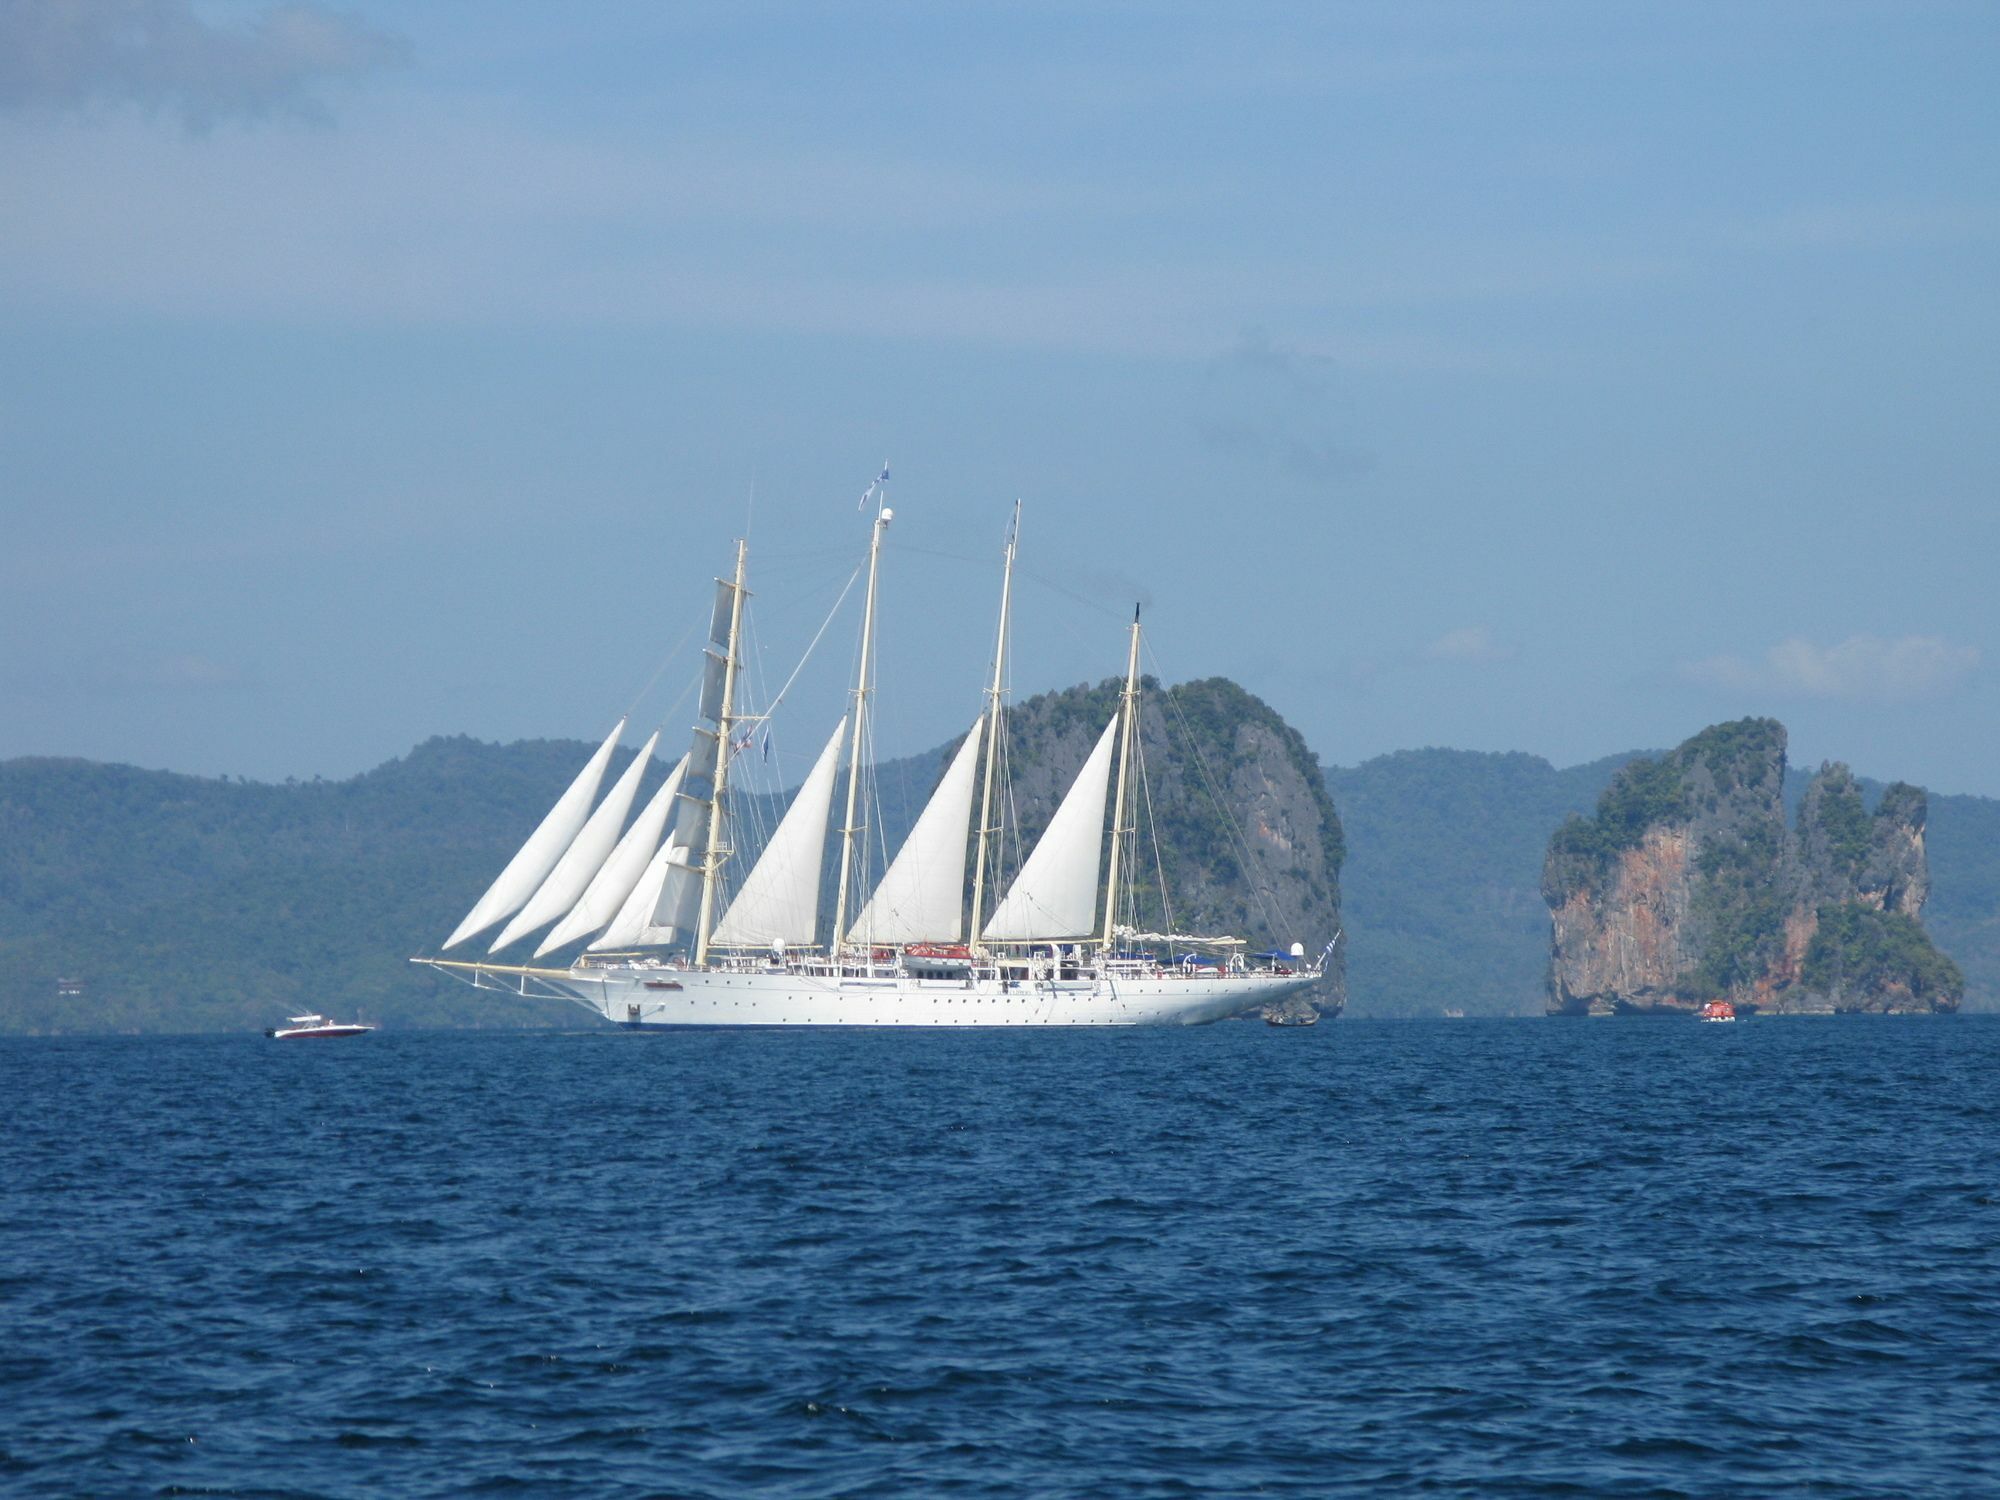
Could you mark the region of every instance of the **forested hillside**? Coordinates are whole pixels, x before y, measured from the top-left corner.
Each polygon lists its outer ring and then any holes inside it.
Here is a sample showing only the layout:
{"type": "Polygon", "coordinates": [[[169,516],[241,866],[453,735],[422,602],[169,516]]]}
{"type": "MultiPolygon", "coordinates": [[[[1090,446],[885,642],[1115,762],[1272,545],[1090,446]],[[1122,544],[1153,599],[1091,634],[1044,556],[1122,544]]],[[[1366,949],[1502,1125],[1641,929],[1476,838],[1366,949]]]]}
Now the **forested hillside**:
{"type": "MultiPolygon", "coordinates": [[[[582,741],[524,741],[502,746],[454,736],[435,740],[352,780],[270,785],[68,760],[22,759],[0,764],[0,1031],[232,1030],[261,1026],[298,1009],[337,1008],[408,1026],[571,1025],[589,1020],[579,1008],[476,991],[407,964],[409,955],[434,952],[595,748],[582,741]],[[57,978],[81,980],[82,995],[57,996],[57,978]]],[[[912,786],[928,787],[935,756],[880,766],[881,824],[898,839],[913,815],[904,804],[912,786]]],[[[606,780],[629,764],[633,750],[618,749],[606,780]]],[[[768,827],[771,808],[745,819],[768,827]]],[[[483,955],[483,939],[459,951],[483,955]]],[[[656,763],[647,791],[666,774],[656,763]]]]}
{"type": "MultiPolygon", "coordinates": [[[[1970,795],[1930,793],[1927,835],[1931,893],[1922,918],[1936,945],[1962,968],[1966,985],[1963,1011],[2000,1011],[2000,799],[1970,795]]],[[[1786,787],[1788,813],[1794,818],[1810,778],[1795,767],[1786,787]]],[[[1885,782],[1859,777],[1868,809],[1875,810],[1885,789],[1885,782]]]]}
{"type": "Polygon", "coordinates": [[[1627,755],[1562,770],[1531,754],[1425,749],[1384,755],[1350,768],[1330,768],[1327,778],[1347,832],[1349,859],[1343,878],[1350,957],[1348,980],[1355,1015],[1436,1016],[1455,1009],[1470,1015],[1539,1015],[1544,1003],[1550,917],[1539,890],[1549,833],[1571,813],[1587,811],[1627,755]]]}
{"type": "Polygon", "coordinates": [[[339,1006],[412,1024],[533,1024],[560,1018],[551,1009],[447,988],[404,962],[446,934],[587,756],[590,747],[559,740],[503,746],[436,738],[373,771],[346,781],[265,785],[71,761],[21,759],[0,766],[0,1023],[12,1030],[236,1029],[265,1024],[297,1009],[339,1006]],[[80,978],[83,996],[57,999],[56,976],[80,978]]]}
{"type": "MultiPolygon", "coordinates": [[[[406,1025],[577,1024],[587,1019],[574,1008],[480,995],[408,966],[407,955],[434,950],[585,759],[591,747],[575,740],[488,745],[463,738],[436,739],[351,781],[264,785],[65,760],[27,759],[0,764],[0,1030],[244,1029],[300,1008],[351,1007],[406,1025]],[[57,977],[81,978],[84,995],[58,998],[57,977]]],[[[1333,804],[1313,811],[1326,865],[1282,875],[1283,916],[1317,932],[1335,910],[1346,931],[1347,992],[1356,1015],[1539,1014],[1543,1001],[1550,922],[1538,888],[1549,835],[1571,813],[1588,812],[1625,755],[1561,770],[1531,755],[1432,750],[1401,752],[1324,773],[1333,804]]],[[[1925,924],[1966,973],[1966,1010],[2000,1008],[2000,800],[1933,795],[1928,830],[1932,891],[1925,924]]],[[[1030,829],[1047,816],[1048,788],[1083,744],[1082,721],[1107,707],[1099,686],[1033,700],[1017,716],[1019,790],[1030,829]]],[[[1168,876],[1189,904],[1178,915],[1232,924],[1254,914],[1229,899],[1227,842],[1188,804],[1182,842],[1212,847],[1168,876]]],[[[941,750],[878,767],[880,839],[893,848],[942,769],[941,750]]],[[[1264,769],[1311,759],[1273,714],[1262,732],[1216,756],[1220,779],[1238,778],[1253,814],[1264,769]]],[[[1203,740],[1220,748],[1221,724],[1270,714],[1227,683],[1180,690],[1203,740]]],[[[1304,819],[1306,805],[1292,794],[1285,816],[1304,819]]],[[[1872,807],[1881,786],[1863,783],[1872,807]]]]}
{"type": "MultiPolygon", "coordinates": [[[[265,785],[66,760],[24,759],[0,764],[0,1031],[238,1030],[263,1026],[300,1009],[353,1010],[400,1025],[587,1025],[582,1009],[478,993],[406,962],[410,954],[431,953],[462,917],[595,748],[577,740],[488,745],[461,737],[437,739],[350,781],[265,785]],[[58,978],[81,981],[81,994],[58,994],[58,978]]],[[[1181,895],[1184,921],[1244,929],[1262,943],[1284,936],[1255,914],[1268,908],[1308,937],[1338,924],[1339,831],[1310,753],[1278,716],[1231,684],[1212,682],[1178,688],[1172,733],[1162,712],[1146,716],[1156,809],[1187,837],[1166,872],[1181,895]],[[1170,741],[1194,744],[1251,843],[1271,841],[1270,888],[1253,899],[1225,818],[1198,811],[1191,774],[1168,769],[1170,741]]],[[[1014,712],[1013,799],[1028,838],[1040,830],[1116,694],[1106,685],[1039,696],[1014,712]]],[[[943,768],[940,751],[877,766],[870,845],[895,849],[943,768]]],[[[782,798],[740,807],[747,859],[782,798]]],[[[520,962],[533,944],[523,942],[502,956],[520,962]]],[[[1143,888],[1157,871],[1150,862],[1134,875],[1143,888]]],[[[458,953],[481,956],[485,941],[475,938],[458,953]]],[[[621,749],[610,767],[614,777],[633,752],[621,749]]]]}

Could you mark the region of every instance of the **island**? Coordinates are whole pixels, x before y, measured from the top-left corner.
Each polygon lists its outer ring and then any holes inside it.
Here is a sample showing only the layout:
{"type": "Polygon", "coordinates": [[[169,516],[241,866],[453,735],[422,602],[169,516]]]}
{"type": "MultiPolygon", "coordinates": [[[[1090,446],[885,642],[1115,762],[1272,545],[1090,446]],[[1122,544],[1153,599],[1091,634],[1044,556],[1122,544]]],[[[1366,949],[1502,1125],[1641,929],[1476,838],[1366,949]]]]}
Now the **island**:
{"type": "Polygon", "coordinates": [[[1957,1010],[1965,985],[1957,965],[1936,947],[1919,920],[1930,887],[1925,842],[1928,797],[1922,789],[1900,782],[1886,786],[1872,812],[1846,765],[1825,763],[1806,785],[1794,822],[1788,823],[1785,796],[1787,733],[1773,718],[1749,718],[1709,727],[1664,756],[1635,759],[1615,775],[1590,816],[1570,817],[1552,836],[1544,863],[1542,893],[1551,914],[1547,1011],[1560,1016],[1698,1013],[1709,1001],[1728,1000],[1741,1013],[1941,1012],[1957,1010]]]}

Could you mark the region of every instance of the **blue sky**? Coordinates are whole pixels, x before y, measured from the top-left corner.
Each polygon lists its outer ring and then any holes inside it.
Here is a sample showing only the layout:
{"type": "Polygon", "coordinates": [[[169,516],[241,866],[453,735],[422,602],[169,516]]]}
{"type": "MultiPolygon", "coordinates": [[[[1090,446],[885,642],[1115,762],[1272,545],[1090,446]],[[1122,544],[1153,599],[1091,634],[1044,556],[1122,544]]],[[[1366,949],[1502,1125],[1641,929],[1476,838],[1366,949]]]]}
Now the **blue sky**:
{"type": "MultiPolygon", "coordinates": [[[[299,5],[0,2],[0,756],[57,753],[256,778],[353,774],[432,734],[594,737],[629,707],[681,735],[684,632],[747,525],[764,674],[783,678],[866,543],[854,500],[887,457],[897,515],[885,574],[881,748],[914,752],[961,730],[979,705],[1007,507],[1025,502],[1017,693],[1109,675],[1122,664],[1121,621],[1144,599],[1156,669],[1172,680],[1225,673],[1270,701],[1335,763],[1421,744],[1536,751],[1561,763],[1676,741],[1721,717],[1770,712],[1791,726],[1794,758],[2000,796],[2000,483],[2000,10],[1977,4],[1620,5],[299,5]]],[[[791,699],[801,764],[836,711],[852,630],[842,625],[791,699]]]]}

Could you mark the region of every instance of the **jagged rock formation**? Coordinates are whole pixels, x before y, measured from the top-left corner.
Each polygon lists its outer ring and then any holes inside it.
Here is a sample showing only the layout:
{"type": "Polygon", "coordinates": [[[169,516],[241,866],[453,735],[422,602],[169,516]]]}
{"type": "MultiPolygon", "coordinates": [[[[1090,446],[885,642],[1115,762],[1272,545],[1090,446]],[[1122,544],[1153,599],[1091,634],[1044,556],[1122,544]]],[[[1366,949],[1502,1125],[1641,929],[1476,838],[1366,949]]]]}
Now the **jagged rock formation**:
{"type": "MultiPolygon", "coordinates": [[[[1226,679],[1213,678],[1164,689],[1147,679],[1140,725],[1146,780],[1138,789],[1142,841],[1132,878],[1145,923],[1170,922],[1174,931],[1244,935],[1257,947],[1305,943],[1310,958],[1341,929],[1339,874],[1344,854],[1342,829],[1316,757],[1293,728],[1261,701],[1226,679]],[[1145,832],[1147,807],[1158,834],[1157,851],[1145,832]],[[1164,912],[1157,904],[1162,881],[1170,904],[1164,912]]],[[[1111,713],[1123,684],[1113,680],[1036,696],[1010,711],[1009,769],[1024,849],[1037,838],[1111,713]]],[[[1345,1002],[1344,943],[1335,949],[1324,984],[1290,1001],[1290,1013],[1338,1014],[1345,1002]]]]}
{"type": "Polygon", "coordinates": [[[1785,729],[1773,719],[1747,719],[1709,728],[1659,760],[1636,760],[1613,779],[1593,817],[1568,820],[1550,842],[1542,891],[1552,914],[1548,1009],[1555,1015],[1693,1011],[1709,999],[1728,998],[1741,1008],[1804,1013],[1956,1010],[1964,985],[1956,966],[1933,946],[1918,920],[1928,889],[1925,792],[1900,782],[1887,788],[1872,815],[1850,770],[1825,764],[1807,787],[1795,830],[1785,827],[1785,729]]]}

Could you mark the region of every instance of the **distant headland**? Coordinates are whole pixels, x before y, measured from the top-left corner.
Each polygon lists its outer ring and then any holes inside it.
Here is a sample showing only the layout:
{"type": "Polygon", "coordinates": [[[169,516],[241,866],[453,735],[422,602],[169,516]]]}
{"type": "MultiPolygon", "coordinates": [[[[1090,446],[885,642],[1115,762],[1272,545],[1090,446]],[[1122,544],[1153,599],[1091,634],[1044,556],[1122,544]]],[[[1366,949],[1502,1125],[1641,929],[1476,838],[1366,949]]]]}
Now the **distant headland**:
{"type": "MultiPolygon", "coordinates": [[[[1561,770],[1535,755],[1439,749],[1398,751],[1351,766],[1324,766],[1275,711],[1215,678],[1175,692],[1245,847],[1183,785],[1155,785],[1156,810],[1182,820],[1186,856],[1165,872],[1191,920],[1261,934],[1266,903],[1314,934],[1345,933],[1319,1011],[1378,1017],[1674,1013],[1726,994],[1765,1011],[2000,1009],[2000,800],[1868,782],[1832,766],[1806,781],[1784,777],[1785,731],[1768,719],[1716,726],[1668,754],[1616,756],[1561,770]]],[[[294,1010],[355,1007],[390,1026],[572,1025],[566,1008],[445,988],[403,961],[442,933],[574,772],[591,747],[564,740],[494,745],[457,737],[434,739],[360,777],[272,785],[40,757],[0,762],[0,1033],[258,1030],[294,1010]]],[[[1031,831],[1087,744],[1079,734],[1106,689],[1077,686],[1020,705],[1016,770],[1031,831]]],[[[899,839],[951,746],[879,767],[884,838],[899,839]]]]}

